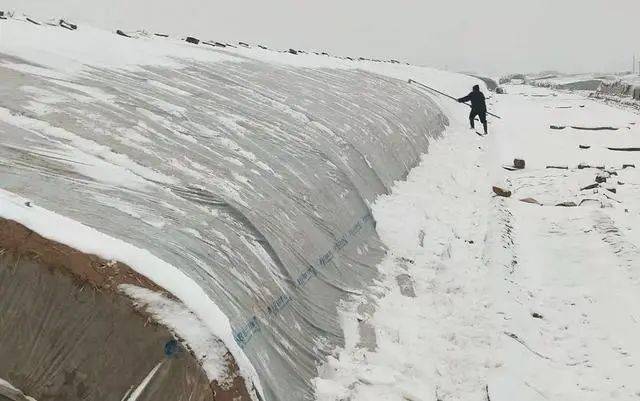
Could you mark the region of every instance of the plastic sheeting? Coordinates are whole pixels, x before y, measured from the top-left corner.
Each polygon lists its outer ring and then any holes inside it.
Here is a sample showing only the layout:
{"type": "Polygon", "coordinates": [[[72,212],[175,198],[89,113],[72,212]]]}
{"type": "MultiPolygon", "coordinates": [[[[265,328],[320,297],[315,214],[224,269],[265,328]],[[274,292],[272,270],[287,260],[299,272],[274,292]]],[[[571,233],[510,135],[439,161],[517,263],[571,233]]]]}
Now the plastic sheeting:
{"type": "Polygon", "coordinates": [[[0,220],[0,234],[3,252],[0,256],[0,363],[0,395],[3,394],[3,379],[33,397],[28,400],[17,391],[4,391],[13,401],[79,401],[90,400],[113,401],[134,401],[131,394],[134,389],[144,387],[135,401],[211,401],[213,397],[212,385],[198,363],[184,348],[177,345],[172,353],[167,352],[167,346],[171,344],[172,334],[164,327],[152,324],[132,308],[129,299],[115,296],[108,290],[95,291],[90,283],[81,280],[56,264],[46,262],[53,255],[67,255],[78,264],[92,263],[71,250],[48,241],[14,223],[0,220]],[[12,255],[5,245],[21,240],[20,249],[39,256],[31,259],[28,254],[12,255]],[[149,376],[158,365],[157,374],[149,376]]]}
{"type": "Polygon", "coordinates": [[[72,80],[48,74],[19,60],[0,55],[0,102],[5,118],[0,118],[0,178],[4,189],[32,199],[35,203],[151,252],[196,280],[231,319],[236,339],[257,369],[267,400],[298,400],[312,398],[311,377],[315,376],[317,362],[330,348],[342,344],[342,334],[336,311],[339,301],[358,293],[377,278],[375,266],[384,253],[368,205],[408,173],[427,149],[430,140],[441,135],[448,121],[429,98],[405,82],[357,70],[297,68],[252,61],[208,64],[194,62],[181,70],[147,67],[134,72],[95,69],[72,80]]]}

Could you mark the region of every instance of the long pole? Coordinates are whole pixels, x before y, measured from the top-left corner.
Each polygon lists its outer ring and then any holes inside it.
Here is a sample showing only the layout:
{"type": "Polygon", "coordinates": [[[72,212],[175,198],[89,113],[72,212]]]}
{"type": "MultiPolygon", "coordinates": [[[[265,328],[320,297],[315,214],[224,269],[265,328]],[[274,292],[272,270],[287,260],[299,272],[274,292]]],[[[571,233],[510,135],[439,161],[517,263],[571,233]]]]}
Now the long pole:
{"type": "MultiPolygon", "coordinates": [[[[408,83],[414,83],[419,85],[427,89],[442,95],[456,101],[458,101],[458,99],[445,93],[428,86],[412,79],[409,79],[408,83]]],[[[501,119],[501,117],[497,115],[487,111],[487,115],[488,114],[499,119],[501,119]]],[[[472,106],[464,102],[464,104],[465,104],[470,107],[472,106]]]]}

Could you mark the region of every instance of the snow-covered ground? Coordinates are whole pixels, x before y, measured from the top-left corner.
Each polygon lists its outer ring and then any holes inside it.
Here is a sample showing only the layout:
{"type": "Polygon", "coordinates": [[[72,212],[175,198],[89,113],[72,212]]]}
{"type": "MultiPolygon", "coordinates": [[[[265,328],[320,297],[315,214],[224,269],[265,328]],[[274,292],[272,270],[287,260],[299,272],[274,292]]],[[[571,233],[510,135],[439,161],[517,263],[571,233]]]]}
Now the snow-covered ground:
{"type": "Polygon", "coordinates": [[[363,299],[342,309],[348,344],[324,365],[316,382],[320,400],[413,400],[637,400],[640,394],[640,175],[635,168],[621,168],[625,163],[640,166],[639,152],[613,151],[606,147],[640,147],[640,116],[575,95],[524,86],[507,87],[508,95],[493,97],[491,109],[504,118],[491,121],[489,137],[480,138],[466,127],[464,107],[457,108],[447,137],[437,143],[405,182],[397,183],[391,196],[380,197],[374,208],[378,231],[391,252],[380,266],[386,277],[372,292],[376,300],[363,299]],[[552,130],[550,125],[620,128],[614,131],[552,130]],[[517,172],[503,169],[516,157],[526,159],[526,168],[517,172]],[[492,184],[513,190],[511,199],[493,196],[492,184]],[[596,189],[580,190],[594,182],[599,173],[608,179],[596,189]],[[374,347],[359,336],[375,331],[374,347]],[[379,307],[371,314],[359,305],[375,302],[379,307]],[[555,206],[564,202],[575,202],[576,207],[555,206]],[[577,169],[579,164],[604,167],[577,169]],[[539,204],[520,201],[527,198],[535,199],[539,204]],[[568,167],[555,170],[546,166],[568,167]]]}

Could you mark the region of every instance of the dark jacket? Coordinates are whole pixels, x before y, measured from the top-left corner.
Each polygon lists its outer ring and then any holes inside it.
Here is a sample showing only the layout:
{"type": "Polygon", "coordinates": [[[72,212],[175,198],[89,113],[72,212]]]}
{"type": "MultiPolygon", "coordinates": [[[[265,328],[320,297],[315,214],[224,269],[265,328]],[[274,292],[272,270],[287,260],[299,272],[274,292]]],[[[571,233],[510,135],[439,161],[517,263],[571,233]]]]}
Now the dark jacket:
{"type": "Polygon", "coordinates": [[[486,106],[485,97],[483,93],[479,90],[474,90],[466,96],[457,100],[460,102],[466,102],[471,101],[471,107],[473,111],[480,112],[486,112],[487,110],[486,106]]]}

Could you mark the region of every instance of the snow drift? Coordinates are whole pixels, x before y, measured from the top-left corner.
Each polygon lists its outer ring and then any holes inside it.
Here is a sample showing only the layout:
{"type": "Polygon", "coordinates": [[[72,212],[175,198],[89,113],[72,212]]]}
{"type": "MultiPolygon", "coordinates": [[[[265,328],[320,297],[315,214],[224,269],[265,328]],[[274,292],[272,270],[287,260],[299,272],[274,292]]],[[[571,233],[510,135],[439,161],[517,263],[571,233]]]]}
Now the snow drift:
{"type": "MultiPolygon", "coordinates": [[[[301,400],[312,396],[311,378],[321,357],[343,341],[336,308],[340,301],[370,285],[377,278],[376,264],[385,253],[370,213],[371,202],[414,168],[432,140],[442,135],[448,120],[428,95],[405,82],[408,77],[448,82],[447,88],[466,93],[475,79],[416,67],[306,55],[283,54],[259,49],[225,49],[192,45],[168,38],[128,38],[80,26],[76,31],[10,19],[0,23],[0,156],[2,230],[42,236],[43,242],[26,253],[12,235],[2,244],[10,248],[0,264],[0,272],[25,265],[24,280],[55,280],[38,272],[46,267],[68,272],[73,279],[56,278],[59,290],[48,309],[27,308],[30,298],[23,293],[11,316],[28,316],[45,321],[59,319],[63,310],[72,335],[74,314],[67,311],[79,302],[126,303],[136,309],[117,316],[97,314],[82,327],[90,333],[95,326],[110,321],[114,336],[86,341],[80,334],[39,365],[48,374],[33,376],[32,364],[20,364],[33,348],[29,342],[3,352],[12,355],[13,365],[0,362],[0,377],[39,400],[67,385],[69,372],[80,391],[63,393],[67,399],[193,399],[163,391],[162,379],[185,384],[210,380],[215,399],[259,397],[269,400],[301,400]],[[73,250],[62,254],[92,261],[88,267],[70,268],[70,258],[38,257],[40,250],[64,246],[73,250]],[[112,363],[93,347],[101,341],[114,344],[122,358],[112,363]],[[86,377],[97,365],[113,368],[107,392],[100,379],[86,377]],[[167,373],[180,346],[197,362],[200,372],[188,361],[167,373]],[[77,295],[74,302],[59,295],[80,290],[95,292],[94,302],[77,295]],[[140,346],[123,346],[124,334],[132,324],[140,346]],[[146,342],[145,326],[135,320],[159,323],[146,342]],[[65,358],[71,346],[86,358],[65,358]]],[[[208,399],[205,389],[193,397],[208,399]]],[[[1,303],[10,302],[5,291],[1,303]]]]}

